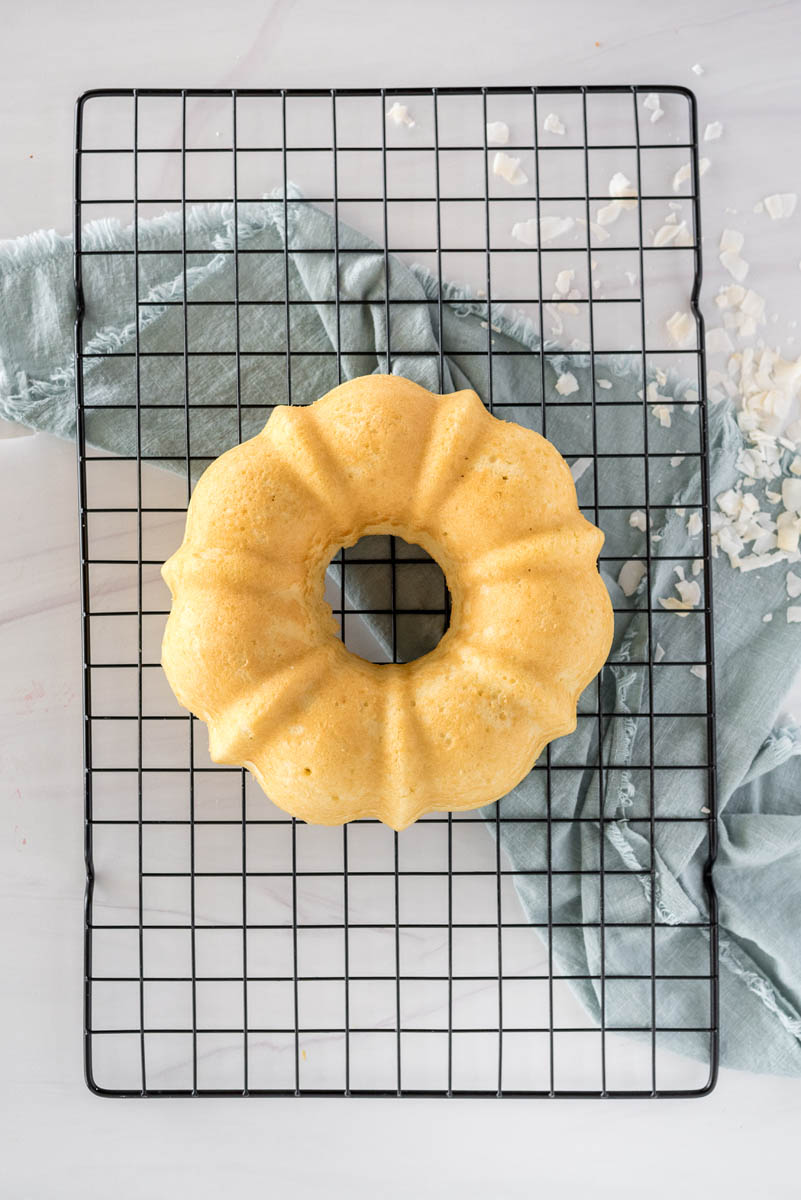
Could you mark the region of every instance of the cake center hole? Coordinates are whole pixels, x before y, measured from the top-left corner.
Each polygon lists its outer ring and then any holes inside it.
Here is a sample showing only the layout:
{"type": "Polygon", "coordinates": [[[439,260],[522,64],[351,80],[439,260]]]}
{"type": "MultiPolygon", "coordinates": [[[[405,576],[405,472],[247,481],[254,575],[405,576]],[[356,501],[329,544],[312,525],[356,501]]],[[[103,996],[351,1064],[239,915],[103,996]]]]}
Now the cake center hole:
{"type": "Polygon", "coordinates": [[[436,561],[422,548],[396,536],[370,535],[361,538],[355,545],[341,549],[333,556],[326,575],[325,598],[340,626],[340,637],[351,652],[373,663],[410,662],[433,650],[442,638],[450,623],[451,599],[444,573],[436,561]]]}

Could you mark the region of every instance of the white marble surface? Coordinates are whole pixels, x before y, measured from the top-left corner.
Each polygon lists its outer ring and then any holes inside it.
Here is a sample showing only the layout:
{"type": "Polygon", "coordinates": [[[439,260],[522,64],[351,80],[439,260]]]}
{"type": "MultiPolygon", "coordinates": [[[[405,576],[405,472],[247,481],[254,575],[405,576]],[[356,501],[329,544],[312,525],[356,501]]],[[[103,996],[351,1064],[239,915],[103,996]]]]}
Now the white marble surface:
{"type": "MultiPolygon", "coordinates": [[[[80,1001],[82,904],[80,659],[74,449],[45,436],[9,438],[0,445],[2,734],[0,756],[4,809],[0,864],[4,965],[0,1002],[5,1050],[1,1086],[5,1148],[0,1167],[8,1197],[213,1195],[232,1186],[266,1186],[277,1194],[406,1195],[524,1196],[538,1189],[658,1198],[716,1188],[733,1197],[798,1192],[794,1140],[801,1108],[800,1083],[723,1072],[717,1092],[702,1102],[600,1104],[277,1101],[241,1103],[103,1102],[89,1095],[81,1081],[80,1001]]],[[[70,227],[72,100],[84,88],[107,85],[321,86],[481,83],[672,82],[696,87],[702,121],[722,119],[725,136],[708,149],[713,164],[704,182],[708,299],[722,280],[713,250],[724,223],[745,231],[754,284],[780,316],[775,338],[790,337],[801,288],[799,222],[773,224],[750,210],[769,191],[801,191],[801,165],[790,152],[800,115],[796,80],[801,11],[799,4],[575,3],[540,8],[525,3],[417,3],[382,6],[351,0],[332,6],[300,2],[195,4],[56,3],[50,0],[4,15],[6,40],[19,50],[7,56],[0,92],[0,168],[7,185],[0,199],[0,236],[11,236],[41,226],[70,227]],[[698,61],[706,71],[698,78],[689,69],[698,61]]]]}

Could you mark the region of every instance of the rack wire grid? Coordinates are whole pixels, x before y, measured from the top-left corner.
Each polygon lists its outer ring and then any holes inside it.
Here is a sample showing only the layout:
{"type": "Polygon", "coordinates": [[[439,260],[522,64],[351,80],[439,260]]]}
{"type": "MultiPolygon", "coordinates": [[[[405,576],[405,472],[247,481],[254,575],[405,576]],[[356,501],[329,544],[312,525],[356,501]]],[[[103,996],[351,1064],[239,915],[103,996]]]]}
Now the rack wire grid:
{"type": "MultiPolygon", "coordinates": [[[[520,353],[540,384],[536,420],[573,464],[582,510],[608,533],[601,564],[616,577],[614,529],[641,508],[649,525],[671,507],[653,482],[670,454],[700,462],[701,565],[710,563],[702,316],[697,306],[701,275],[697,128],[694,96],[684,88],[623,86],[332,90],[100,89],[77,100],[75,157],[76,351],[84,658],[86,819],[85,1068],[91,1090],[113,1096],[692,1096],[712,1090],[717,1070],[717,941],[711,868],[714,857],[714,710],[709,572],[698,609],[700,706],[687,706],[698,735],[666,765],[656,755],[659,676],[693,666],[655,653],[667,623],[682,624],[646,594],[648,645],[644,661],[627,664],[644,672],[645,757],[630,773],[645,801],[638,818],[652,845],[666,823],[689,823],[703,836],[700,920],[665,925],[655,902],[655,855],[645,867],[651,902],[615,936],[643,946],[642,970],[618,974],[608,954],[610,892],[621,874],[600,836],[600,861],[558,864],[555,846],[560,827],[587,820],[606,830],[605,781],[616,764],[603,760],[600,734],[620,713],[605,712],[599,685],[583,719],[598,725],[593,757],[571,762],[553,745],[534,767],[546,780],[546,809],[532,818],[544,858],[532,872],[513,871],[500,844],[505,800],[488,823],[482,813],[433,814],[399,835],[371,820],[330,829],[305,825],[273,807],[246,773],[210,762],[204,726],[176,706],[159,666],[161,634],[170,603],[158,569],[182,538],[185,509],[196,474],[224,447],[202,445],[192,367],[209,354],[192,346],[192,289],[176,296],[179,343],[173,352],[147,350],[140,328],[142,270],[155,250],[141,242],[142,222],[166,211],[177,214],[176,277],[222,252],[232,258],[235,345],[218,355],[235,382],[215,403],[230,419],[228,445],[259,430],[274,403],[301,403],[299,362],[314,359],[331,387],[343,377],[343,347],[293,343],[292,245],[280,249],[286,288],[281,296],[244,296],[239,285],[250,247],[215,247],[192,241],[186,223],[196,203],[256,204],[273,188],[296,183],[308,203],[372,237],[383,255],[387,345],[378,347],[378,369],[393,370],[391,263],[423,263],[440,286],[432,305],[440,321],[451,301],[441,281],[465,279],[486,309],[485,402],[498,416],[509,416],[492,387],[502,354],[520,353]],[[655,419],[643,388],[630,398],[642,443],[611,447],[605,439],[606,394],[545,395],[546,360],[580,347],[593,374],[624,352],[645,371],[673,369],[696,384],[684,443],[655,419]],[[88,350],[94,274],[116,255],[127,256],[131,320],[128,345],[88,350]],[[149,438],[154,372],[173,381],[184,445],[156,454],[149,438]],[[602,797],[596,817],[564,816],[555,805],[552,784],[561,770],[583,771],[602,797]],[[255,301],[282,309],[286,342],[278,348],[241,344],[240,320],[255,301]],[[600,946],[600,971],[580,977],[560,969],[559,936],[574,924],[600,946]],[[572,236],[531,248],[508,236],[513,222],[556,212],[575,217],[572,236]],[[502,350],[493,334],[493,317],[506,304],[528,317],[545,340],[537,349],[502,350]],[[486,124],[504,120],[513,133],[503,152],[521,158],[528,181],[512,188],[494,175],[486,124]],[[682,985],[701,989],[704,1020],[689,1030],[660,1019],[661,998],[682,985]],[[599,231],[590,206],[609,204],[607,179],[620,170],[636,183],[631,212],[599,231]],[[593,920],[556,920],[556,889],[591,880],[599,895],[593,920]],[[693,977],[674,976],[661,943],[701,930],[707,947],[693,977]],[[118,373],[115,402],[98,413],[85,378],[99,352],[118,373]],[[517,874],[541,875],[547,886],[547,914],[529,922],[513,883],[517,874]],[[268,359],[282,364],[283,394],[265,397],[245,387],[249,368],[268,359]],[[689,350],[664,342],[664,318],[680,307],[691,310],[697,334],[689,350]],[[130,225],[131,245],[86,243],[85,222],[100,217],[130,225]],[[558,417],[577,401],[585,405],[589,443],[565,446],[558,417]],[[660,784],[667,771],[681,771],[690,801],[679,813],[660,810],[660,784]],[[613,994],[622,981],[638,988],[635,1018],[616,1024],[613,994]],[[648,228],[665,220],[681,222],[686,236],[654,247],[648,228]],[[573,991],[584,980],[600,996],[600,1021],[590,1018],[573,991]],[[614,463],[615,494],[601,495],[595,474],[603,461],[614,463]],[[555,270],[574,270],[573,300],[554,290],[555,270]],[[679,195],[670,184],[676,169],[689,160],[689,190],[679,195]],[[407,105],[415,126],[385,119],[392,103],[407,105]],[[658,92],[663,119],[652,122],[651,92],[658,92]],[[565,125],[561,135],[544,119],[553,109],[565,125]]],[[[391,583],[387,608],[396,660],[399,633],[404,558],[419,562],[423,552],[388,539],[342,552],[337,610],[348,645],[364,647],[364,622],[345,596],[344,571],[383,562],[391,583]]],[[[338,289],[343,246],[318,248],[336,260],[336,335],[349,302],[338,289]]],[[[645,535],[637,561],[649,580],[659,560],[658,543],[645,535]]],[[[447,586],[425,616],[447,625],[447,586]]],[[[441,376],[450,346],[432,354],[441,376]]]]}

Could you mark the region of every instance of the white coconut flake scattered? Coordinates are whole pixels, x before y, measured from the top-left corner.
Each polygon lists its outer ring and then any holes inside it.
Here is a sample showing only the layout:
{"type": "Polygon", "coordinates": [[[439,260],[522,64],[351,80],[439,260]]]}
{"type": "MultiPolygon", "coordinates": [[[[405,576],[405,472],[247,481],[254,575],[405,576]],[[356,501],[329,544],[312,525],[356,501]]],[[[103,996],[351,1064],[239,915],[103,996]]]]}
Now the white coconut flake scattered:
{"type": "Polygon", "coordinates": [[[721,328],[714,328],[707,331],[705,341],[707,353],[727,353],[733,351],[734,347],[725,329],[721,328]]]}
{"type": "Polygon", "coordinates": [[[764,198],[764,207],[772,220],[785,219],[791,217],[795,210],[797,203],[797,195],[794,193],[777,193],[764,198]]]}
{"type": "Polygon", "coordinates": [[[769,612],[763,616],[762,621],[764,623],[770,623],[773,619],[773,613],[769,612]]]}
{"type": "Polygon", "coordinates": [[[697,512],[693,512],[687,520],[687,531],[690,536],[698,536],[702,531],[703,525],[701,515],[697,512]]]}
{"type": "Polygon", "coordinates": [[[598,387],[607,390],[611,389],[613,385],[611,381],[607,379],[599,379],[595,382],[597,382],[598,387]]]}
{"type": "Polygon", "coordinates": [[[681,186],[691,178],[691,163],[684,164],[675,172],[672,183],[672,187],[674,191],[678,191],[681,186]]]}
{"type": "Polygon", "coordinates": [[[690,313],[676,311],[672,315],[666,322],[666,328],[671,339],[675,344],[680,346],[686,344],[694,333],[694,323],[690,313]]]}
{"type": "Polygon", "coordinates": [[[736,308],[741,304],[746,294],[746,289],[739,284],[734,283],[730,285],[722,287],[715,299],[716,305],[722,309],[736,308]]]}
{"type": "Polygon", "coordinates": [[[572,282],[575,276],[575,271],[571,269],[562,269],[557,275],[555,281],[555,292],[562,296],[567,296],[571,289],[572,282]]]}
{"type": "Polygon", "coordinates": [[[801,479],[797,478],[786,478],[782,480],[781,491],[783,504],[786,509],[795,513],[801,513],[801,479]]]}
{"type": "Polygon", "coordinates": [[[649,93],[643,102],[643,107],[650,112],[650,123],[656,123],[664,116],[664,111],[661,107],[660,102],[660,98],[658,93],[649,93]]]}
{"type": "Polygon", "coordinates": [[[801,533],[801,518],[796,517],[793,513],[785,511],[779,514],[776,521],[777,529],[777,546],[779,550],[791,554],[797,554],[799,546],[799,537],[801,533]]]}
{"type": "Polygon", "coordinates": [[[701,590],[699,584],[693,580],[688,581],[679,579],[675,584],[675,588],[679,593],[679,598],[674,597],[660,598],[659,602],[663,608],[686,616],[688,612],[699,604],[701,599],[701,590]]]}
{"type": "Polygon", "coordinates": [[[406,106],[396,101],[386,113],[386,118],[398,126],[404,125],[410,128],[415,127],[415,122],[406,106]]]}
{"type": "Polygon", "coordinates": [[[801,623],[801,606],[787,606],[786,615],[787,623],[801,623]]]}
{"type": "Polygon", "coordinates": [[[609,195],[614,198],[625,200],[624,207],[634,208],[636,203],[630,198],[636,198],[638,192],[631,182],[623,172],[617,171],[610,180],[608,187],[609,195]]]}
{"type": "Polygon", "coordinates": [[[546,132],[552,133],[561,136],[565,134],[566,130],[565,126],[556,113],[549,113],[544,120],[543,127],[546,132]]]}
{"type": "Polygon", "coordinates": [[[705,70],[703,66],[699,63],[695,63],[691,68],[692,72],[697,76],[703,75],[705,70]]]}
{"type": "Polygon", "coordinates": [[[666,221],[654,235],[653,246],[658,247],[673,244],[680,246],[687,246],[692,244],[692,237],[685,221],[678,222],[675,213],[672,217],[668,217],[666,221]]]}
{"type": "Polygon", "coordinates": [[[801,596],[801,577],[791,570],[788,570],[786,577],[786,590],[789,598],[796,598],[801,596]]]}
{"type": "Polygon", "coordinates": [[[636,560],[628,560],[621,568],[618,578],[618,584],[626,597],[630,597],[636,592],[642,579],[646,572],[646,568],[643,562],[636,560]]]}
{"type": "Polygon", "coordinates": [[[521,160],[502,151],[497,151],[493,160],[493,174],[500,177],[513,186],[521,186],[528,182],[528,178],[520,165],[521,160]]]}
{"type": "Polygon", "coordinates": [[[765,307],[765,299],[750,288],[743,297],[739,305],[740,311],[757,320],[761,320],[764,315],[765,307]]]}
{"type": "Polygon", "coordinates": [[[487,141],[489,145],[504,145],[508,143],[510,134],[509,126],[505,122],[498,121],[494,122],[488,122],[486,127],[487,141]]]}
{"type": "Polygon", "coordinates": [[[573,464],[570,469],[574,482],[579,480],[593,463],[593,459],[589,457],[584,457],[576,460],[573,464]]]}
{"type": "MultiPolygon", "coordinates": [[[[543,242],[550,241],[565,234],[573,228],[575,221],[571,218],[563,218],[552,216],[540,217],[539,225],[543,242]]],[[[531,246],[538,246],[538,224],[536,218],[530,218],[524,222],[515,223],[512,229],[512,236],[524,243],[531,246]]]]}
{"type": "Polygon", "coordinates": [[[671,468],[675,468],[679,466],[684,460],[685,456],[681,455],[677,455],[670,458],[670,464],[671,468]]]}
{"type": "Polygon", "coordinates": [[[623,204],[618,200],[612,200],[610,203],[598,209],[596,213],[596,225],[603,227],[616,221],[623,210],[623,204]]]}
{"type": "Polygon", "coordinates": [[[746,278],[749,268],[749,264],[735,251],[727,250],[720,254],[719,259],[721,263],[737,282],[741,283],[746,278]]]}
{"type": "Polygon", "coordinates": [[[707,669],[705,665],[701,664],[694,664],[690,669],[690,673],[705,682],[707,678],[707,669]]]}
{"type": "Polygon", "coordinates": [[[558,393],[563,396],[569,395],[579,390],[579,385],[574,374],[567,372],[560,375],[556,383],[555,388],[558,393]]]}
{"type": "Polygon", "coordinates": [[[629,520],[630,527],[638,529],[642,532],[646,532],[647,520],[645,512],[639,510],[635,510],[630,513],[629,520]]]}
{"type": "Polygon", "coordinates": [[[705,129],[704,136],[704,141],[711,141],[719,139],[721,137],[723,130],[723,124],[719,121],[715,121],[708,124],[705,129]]]}
{"type": "Polygon", "coordinates": [[[672,423],[671,415],[674,409],[673,404],[663,403],[651,405],[651,411],[654,417],[659,420],[661,426],[667,428],[671,427],[672,423]]]}
{"type": "Polygon", "coordinates": [[[719,251],[725,251],[729,250],[738,253],[743,248],[744,242],[744,235],[739,231],[726,228],[721,235],[719,246],[719,251]]]}
{"type": "Polygon", "coordinates": [[[697,577],[703,570],[704,566],[703,559],[695,559],[692,563],[691,572],[694,577],[697,577]]]}
{"type": "Polygon", "coordinates": [[[791,462],[789,466],[789,472],[796,476],[801,476],[801,456],[796,455],[791,462]]]}

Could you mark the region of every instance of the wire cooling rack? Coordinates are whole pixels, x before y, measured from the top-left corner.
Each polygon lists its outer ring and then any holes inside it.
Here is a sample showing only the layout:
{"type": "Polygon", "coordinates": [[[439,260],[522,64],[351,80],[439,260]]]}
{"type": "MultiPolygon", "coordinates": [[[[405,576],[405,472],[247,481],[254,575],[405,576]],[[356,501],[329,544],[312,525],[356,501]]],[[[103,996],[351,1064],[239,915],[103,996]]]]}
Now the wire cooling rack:
{"type": "MultiPolygon", "coordinates": [[[[86,815],[85,1064],[88,1086],[102,1095],[691,1096],[711,1090],[717,1070],[717,942],[710,871],[715,849],[712,635],[709,587],[696,613],[704,652],[693,661],[659,660],[657,622],[676,619],[646,598],[648,630],[645,676],[646,755],[635,772],[647,803],[639,818],[652,843],[666,822],[692,822],[704,839],[699,921],[665,925],[654,900],[655,863],[650,857],[651,906],[617,934],[643,946],[642,970],[620,975],[604,953],[610,891],[619,875],[601,846],[599,862],[557,863],[556,835],[574,820],[556,811],[551,785],[560,770],[582,771],[603,797],[610,764],[600,754],[571,763],[551,747],[535,767],[546,780],[546,808],[534,817],[545,858],[531,873],[511,870],[500,843],[505,800],[488,824],[480,813],[433,815],[399,835],[370,820],[335,829],[306,826],[274,808],[243,771],[215,766],[208,757],[204,727],[175,705],[159,666],[160,637],[170,604],[158,567],[179,542],[193,479],[212,457],[200,434],[192,366],[210,353],[192,347],[191,267],[221,253],[232,257],[235,343],[216,360],[234,384],[215,401],[229,419],[229,445],[259,429],[274,403],[300,403],[297,363],[315,357],[326,387],[342,378],[341,326],[348,300],[331,295],[337,334],[326,348],[293,342],[292,247],[284,241],[284,295],[257,297],[285,313],[285,342],[279,348],[241,344],[240,321],[250,304],[239,284],[251,247],[213,247],[190,240],[186,218],[195,203],[246,204],[294,181],[308,201],[373,238],[383,254],[387,338],[377,365],[393,368],[391,262],[420,262],[440,285],[432,306],[443,316],[443,279],[465,279],[486,308],[485,401],[498,410],[492,375],[505,351],[492,334],[497,305],[512,305],[547,339],[523,364],[541,381],[539,425],[572,461],[583,511],[606,529],[638,507],[649,523],[668,507],[648,480],[670,453],[701,461],[699,513],[708,507],[702,322],[697,303],[701,273],[696,112],[692,93],[674,86],[317,91],[107,90],[88,92],[77,101],[75,154],[76,346],[84,656],[86,815]],[[577,399],[544,393],[545,361],[578,349],[589,353],[592,372],[625,351],[642,369],[676,369],[697,388],[692,445],[671,446],[641,390],[630,400],[641,422],[640,448],[604,444],[605,398],[596,388],[587,404],[590,445],[560,445],[558,415],[577,399]],[[707,671],[696,741],[672,759],[694,797],[689,815],[659,810],[662,765],[654,751],[659,674],[692,666],[707,671]],[[179,344],[172,350],[148,351],[139,330],[147,255],[137,223],[165,212],[179,214],[175,260],[179,344]],[[682,1031],[660,1017],[661,989],[686,984],[661,957],[661,938],[701,929],[708,947],[689,983],[701,989],[703,1021],[682,1031]],[[127,255],[131,318],[127,341],[97,347],[90,272],[115,255],[127,255]],[[146,430],[155,404],[150,389],[154,371],[172,379],[184,444],[155,455],[146,430]],[[531,248],[508,236],[513,222],[571,211],[577,232],[568,246],[531,248]],[[600,972],[581,976],[559,972],[558,938],[574,924],[600,941],[600,972]],[[521,159],[529,176],[522,191],[495,178],[486,129],[488,121],[507,121],[513,135],[502,151],[521,159]],[[600,900],[595,920],[555,920],[553,896],[566,883],[596,883],[600,900]],[[636,184],[635,215],[597,230],[595,206],[608,204],[607,179],[620,169],[636,184]],[[652,332],[681,304],[694,314],[698,338],[689,350],[666,344],[652,332]],[[523,873],[545,878],[549,903],[543,921],[527,921],[513,883],[523,873]],[[83,227],[92,218],[114,218],[135,228],[129,248],[86,242],[83,227]],[[84,377],[99,353],[120,373],[113,406],[99,405],[84,377]],[[283,363],[279,394],[265,397],[245,384],[251,371],[270,361],[283,363]],[[639,986],[637,1011],[621,1025],[612,1018],[613,989],[621,982],[639,986]],[[582,981],[600,990],[600,1021],[589,1018],[571,989],[582,981]],[[606,499],[593,480],[603,461],[619,464],[620,489],[606,499]],[[681,218],[685,236],[655,247],[648,226],[681,218]],[[553,272],[570,265],[576,288],[554,292],[553,272]],[[670,179],[688,160],[690,188],[675,192],[670,179]],[[414,126],[384,117],[394,103],[405,105],[414,126]],[[682,1036],[694,1038],[692,1057],[682,1057],[682,1036]]],[[[339,555],[339,583],[328,591],[348,645],[380,661],[362,617],[388,630],[388,658],[401,659],[407,622],[424,619],[434,643],[448,620],[447,587],[433,562],[428,608],[404,607],[404,570],[426,557],[394,539],[370,539],[339,555]],[[386,602],[364,614],[346,596],[346,574],[385,571],[386,602]]],[[[586,718],[604,728],[603,688],[595,686],[586,718]]],[[[636,560],[650,577],[659,549],[647,536],[636,560]]],[[[441,374],[451,347],[431,351],[441,374]]],[[[618,574],[608,531],[604,560],[618,574]]],[[[707,530],[698,562],[710,567],[707,530]]],[[[335,238],[336,271],[346,252],[335,238]]]]}

